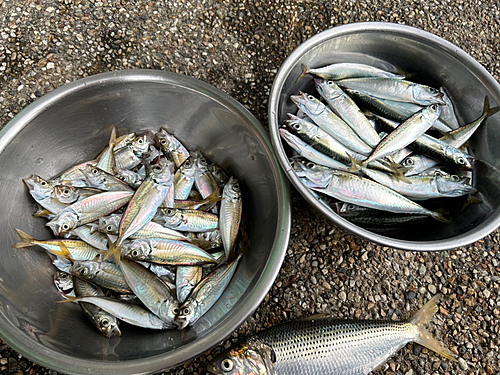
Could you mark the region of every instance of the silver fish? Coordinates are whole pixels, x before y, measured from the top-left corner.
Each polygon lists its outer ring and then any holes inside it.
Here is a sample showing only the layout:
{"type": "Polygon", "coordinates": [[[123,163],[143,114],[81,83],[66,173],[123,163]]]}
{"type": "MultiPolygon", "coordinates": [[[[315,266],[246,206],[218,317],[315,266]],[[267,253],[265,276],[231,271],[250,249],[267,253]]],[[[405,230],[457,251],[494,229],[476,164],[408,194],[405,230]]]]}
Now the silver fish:
{"type": "Polygon", "coordinates": [[[210,171],[208,167],[208,163],[204,156],[199,152],[193,152],[193,162],[195,165],[196,170],[195,177],[195,186],[197,190],[201,195],[203,199],[204,199],[216,192],[219,193],[219,186],[217,182],[210,171]]]}
{"type": "Polygon", "coordinates": [[[336,63],[325,66],[316,68],[308,68],[306,65],[302,64],[302,73],[297,80],[297,82],[304,76],[307,74],[312,74],[325,79],[338,80],[350,78],[365,77],[372,77],[395,78],[401,79],[405,76],[380,69],[373,66],[359,63],[336,63]]]}
{"type": "Polygon", "coordinates": [[[183,200],[187,199],[195,181],[196,170],[196,165],[193,161],[193,157],[191,156],[184,161],[184,163],[176,170],[174,177],[174,199],[179,200],[183,200]]]}
{"type": "Polygon", "coordinates": [[[179,304],[172,293],[170,289],[160,278],[140,264],[123,259],[119,265],[128,284],[134,293],[148,309],[156,315],[167,324],[167,328],[175,328],[174,320],[179,310],[179,304]]]}
{"type": "Polygon", "coordinates": [[[167,208],[159,208],[153,219],[156,222],[160,223],[165,227],[180,231],[197,232],[202,232],[211,231],[219,228],[219,216],[215,214],[198,210],[167,208]]]}
{"type": "Polygon", "coordinates": [[[341,87],[362,92],[382,99],[386,99],[402,101],[407,101],[427,106],[434,104],[444,105],[445,103],[442,98],[442,93],[437,89],[405,80],[389,78],[352,78],[338,81],[337,84],[341,87]]]}
{"type": "Polygon", "coordinates": [[[85,187],[76,187],[69,185],[58,185],[54,187],[54,193],[56,198],[62,203],[66,204],[66,205],[74,203],[79,200],[86,198],[93,195],[98,194],[103,192],[102,190],[93,188],[85,187]]]}
{"type": "Polygon", "coordinates": [[[323,130],[329,134],[350,149],[359,153],[369,155],[371,152],[373,148],[368,145],[357,135],[355,131],[340,118],[331,111],[328,107],[313,96],[299,91],[299,95],[292,95],[290,98],[297,106],[300,109],[305,113],[323,130]]]}
{"type": "Polygon", "coordinates": [[[225,252],[225,258],[227,260],[234,247],[238,233],[242,215],[242,205],[241,192],[238,181],[235,177],[231,177],[228,182],[224,187],[222,197],[219,220],[219,228],[225,252]]]}
{"type": "Polygon", "coordinates": [[[392,321],[340,320],[324,317],[313,317],[285,323],[260,332],[249,339],[231,348],[214,360],[207,368],[212,374],[227,375],[248,375],[252,374],[271,375],[306,374],[311,375],[341,374],[346,375],[366,375],[384,363],[409,342],[416,342],[451,360],[456,360],[456,355],[448,349],[427,330],[426,326],[438,309],[437,305],[439,294],[426,303],[409,321],[396,322],[392,321]]]}
{"type": "Polygon", "coordinates": [[[178,266],[177,268],[175,280],[176,280],[176,291],[177,299],[181,304],[185,302],[191,292],[201,280],[203,271],[203,268],[200,266],[178,266]]]}
{"type": "Polygon", "coordinates": [[[102,261],[75,261],[70,269],[70,273],[75,276],[82,279],[107,289],[113,290],[122,293],[132,293],[132,290],[126,281],[122,272],[116,264],[102,261]]]}
{"type": "Polygon", "coordinates": [[[329,80],[316,79],[314,80],[317,91],[325,99],[332,110],[339,116],[355,131],[357,135],[371,147],[376,147],[380,141],[380,137],[366,117],[353,100],[333,81],[329,80]]]}
{"type": "Polygon", "coordinates": [[[103,191],[133,191],[133,189],[126,183],[120,179],[109,173],[94,166],[90,165],[86,165],[82,170],[85,175],[86,179],[91,187],[99,189],[103,191]]]}
{"type": "Polygon", "coordinates": [[[61,211],[67,207],[67,205],[61,202],[56,198],[54,189],[54,185],[53,185],[39,176],[35,175],[32,175],[28,178],[22,180],[28,186],[29,192],[36,202],[46,209],[52,213],[56,214],[61,211]]]}
{"type": "Polygon", "coordinates": [[[200,282],[193,290],[188,298],[180,308],[176,321],[180,329],[184,329],[188,326],[195,324],[215,303],[223,293],[232,278],[237,266],[238,262],[242,255],[241,253],[237,258],[230,262],[222,265],[217,268],[200,282]]]}
{"type": "Polygon", "coordinates": [[[185,160],[190,156],[189,152],[176,137],[169,133],[162,127],[159,132],[154,135],[156,139],[162,152],[171,160],[175,163],[176,167],[180,167],[185,160]]]}

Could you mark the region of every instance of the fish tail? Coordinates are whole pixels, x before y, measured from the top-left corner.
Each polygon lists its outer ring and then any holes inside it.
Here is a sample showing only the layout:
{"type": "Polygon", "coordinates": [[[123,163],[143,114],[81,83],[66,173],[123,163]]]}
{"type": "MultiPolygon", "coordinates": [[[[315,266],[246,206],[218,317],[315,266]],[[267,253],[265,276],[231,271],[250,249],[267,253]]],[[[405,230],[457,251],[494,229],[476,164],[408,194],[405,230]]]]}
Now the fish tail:
{"type": "Polygon", "coordinates": [[[496,113],[500,110],[500,107],[497,106],[497,107],[490,108],[489,104],[489,100],[488,96],[485,96],[483,111],[483,113],[485,117],[485,119],[491,116],[496,113]]]}
{"type": "Polygon", "coordinates": [[[427,329],[426,327],[434,315],[438,310],[438,306],[437,304],[442,294],[437,294],[420,309],[416,313],[410,320],[409,323],[413,324],[417,327],[418,333],[418,338],[414,341],[448,359],[455,361],[457,360],[457,356],[447,348],[444,345],[444,343],[435,338],[427,329]]]}
{"type": "Polygon", "coordinates": [[[347,156],[349,157],[351,164],[351,168],[350,166],[349,172],[356,172],[364,167],[363,162],[359,163],[348,153],[347,152],[347,156]]]}
{"type": "Polygon", "coordinates": [[[445,223],[446,224],[452,224],[453,222],[445,217],[442,212],[441,213],[438,209],[437,211],[428,211],[430,212],[430,216],[441,222],[445,223]]]}
{"type": "Polygon", "coordinates": [[[482,200],[469,194],[467,198],[462,207],[461,212],[462,212],[471,204],[478,204],[483,202],[482,200]]]}
{"type": "Polygon", "coordinates": [[[32,237],[18,228],[14,228],[14,230],[19,242],[15,244],[12,245],[13,248],[22,248],[32,246],[36,243],[33,242],[36,241],[35,238],[32,237]]]}
{"type": "Polygon", "coordinates": [[[106,259],[113,257],[116,265],[119,265],[121,254],[121,245],[120,245],[118,240],[114,243],[113,243],[103,256],[105,260],[106,259]]]}
{"type": "Polygon", "coordinates": [[[302,71],[301,75],[297,78],[296,83],[302,79],[305,75],[309,73],[309,69],[306,65],[302,64],[301,67],[302,67],[302,71]]]}
{"type": "Polygon", "coordinates": [[[116,134],[116,128],[113,126],[111,133],[110,139],[108,144],[110,148],[114,148],[115,145],[117,141],[116,134]]]}
{"type": "Polygon", "coordinates": [[[72,297],[68,296],[63,300],[56,301],[56,303],[60,303],[75,302],[79,302],[77,301],[81,298],[79,297],[72,297]]]}

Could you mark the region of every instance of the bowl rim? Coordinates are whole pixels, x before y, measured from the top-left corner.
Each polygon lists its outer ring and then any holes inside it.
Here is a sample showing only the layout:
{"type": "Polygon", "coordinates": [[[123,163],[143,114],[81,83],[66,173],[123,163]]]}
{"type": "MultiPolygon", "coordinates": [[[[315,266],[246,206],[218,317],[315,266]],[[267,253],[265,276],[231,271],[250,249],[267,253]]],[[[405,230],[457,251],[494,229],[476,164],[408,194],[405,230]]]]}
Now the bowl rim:
{"type": "Polygon", "coordinates": [[[305,187],[294,172],[286,154],[279,134],[278,111],[280,103],[280,96],[285,82],[291,70],[306,52],[332,38],[350,35],[357,33],[382,32],[422,41],[443,49],[466,66],[474,68],[474,72],[479,79],[490,87],[495,87],[500,93],[500,85],[481,64],[460,48],[435,34],[410,26],[384,22],[361,22],[337,26],[318,33],[298,46],[287,58],[281,66],[277,73],[270,92],[268,111],[269,125],[271,136],[271,141],[276,152],[280,163],[287,176],[295,187],[308,203],[318,210],[326,217],[344,229],[353,234],[380,245],[403,250],[429,252],[447,250],[467,245],[476,242],[494,231],[500,224],[500,215],[495,219],[485,220],[474,229],[473,233],[467,232],[445,239],[417,242],[397,239],[375,233],[356,225],[345,219],[318,201],[311,191],[305,187]]]}
{"type": "Polygon", "coordinates": [[[261,124],[248,109],[229,95],[209,84],[194,78],[171,72],[149,69],[132,69],[101,73],[79,79],[55,89],[30,104],[21,111],[0,130],[0,154],[18,133],[37,116],[61,100],[88,88],[103,87],[107,84],[142,82],[152,82],[173,85],[197,92],[210,98],[234,113],[245,122],[252,125],[252,131],[262,144],[266,155],[270,163],[277,187],[278,209],[276,232],[272,246],[274,250],[263,268],[262,273],[245,300],[239,302],[239,312],[243,312],[241,316],[234,311],[229,312],[226,318],[207,334],[174,350],[144,358],[117,361],[89,360],[71,356],[46,347],[33,339],[26,340],[26,335],[10,322],[8,318],[0,311],[5,325],[0,326],[0,337],[11,347],[24,356],[40,365],[60,372],[76,374],[144,374],[163,371],[189,361],[210,350],[232,334],[258,307],[270,289],[279,272],[286,253],[290,236],[291,222],[291,204],[289,182],[281,169],[267,133],[261,124]],[[271,269],[270,264],[279,264],[271,269]]]}

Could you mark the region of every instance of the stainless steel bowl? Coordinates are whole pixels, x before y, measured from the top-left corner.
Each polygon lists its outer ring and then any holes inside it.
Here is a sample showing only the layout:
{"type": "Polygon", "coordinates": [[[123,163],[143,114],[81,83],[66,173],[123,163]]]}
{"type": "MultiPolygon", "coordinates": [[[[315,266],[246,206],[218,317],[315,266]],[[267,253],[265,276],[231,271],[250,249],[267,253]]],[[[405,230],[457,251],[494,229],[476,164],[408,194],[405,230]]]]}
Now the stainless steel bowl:
{"type": "Polygon", "coordinates": [[[207,351],[232,333],[257,307],[271,286],[281,266],[288,243],[290,228],[290,209],[288,181],[282,172],[267,136],[260,123],[240,103],[206,83],[181,75],[151,70],[133,70],[100,74],[76,81],[55,90],[28,106],[0,131],[0,193],[3,215],[0,224],[2,240],[0,255],[0,337],[22,355],[42,365],[63,373],[100,374],[141,374],[155,372],[181,364],[207,351]],[[52,237],[44,226],[45,220],[32,217],[33,202],[21,180],[34,173],[47,178],[76,163],[94,158],[107,143],[112,126],[116,126],[119,135],[144,129],[158,130],[164,125],[191,150],[198,149],[239,179],[244,202],[243,213],[251,246],[242,258],[230,285],[217,303],[192,328],[182,331],[157,331],[122,325],[122,337],[106,339],[95,329],[75,304],[56,304],[61,299],[53,284],[53,268],[46,254],[40,249],[11,249],[16,240],[12,228],[20,228],[36,238],[43,239],[52,237]]]}
{"type": "Polygon", "coordinates": [[[338,62],[353,62],[369,64],[386,69],[388,64],[414,74],[413,80],[436,87],[446,86],[458,111],[459,121],[464,124],[476,119],[482,112],[484,97],[488,96],[492,106],[500,104],[500,85],[477,61],[456,46],[430,33],[411,27],[394,24],[369,22],[344,25],[327,30],[314,36],[295,49],[282,65],[275,78],[269,99],[269,123],[272,141],[280,162],[289,179],[306,200],[330,220],[352,233],[376,243],[400,249],[419,251],[434,251],[454,248],[475,242],[495,230],[500,225],[500,131],[500,116],[496,115],[488,119],[470,140],[470,145],[475,149],[475,156],[481,160],[475,164],[474,184],[483,203],[471,205],[460,214],[463,200],[449,200],[443,203],[447,209],[455,213],[456,218],[451,226],[432,220],[426,224],[417,225],[386,235],[365,229],[346,220],[326,207],[302,184],[293,171],[288,159],[291,154],[290,148],[284,146],[277,130],[283,123],[288,112],[296,113],[297,109],[289,97],[301,91],[310,92],[315,90],[311,75],[307,75],[297,83],[297,79],[301,73],[301,64],[314,68],[338,62]]]}

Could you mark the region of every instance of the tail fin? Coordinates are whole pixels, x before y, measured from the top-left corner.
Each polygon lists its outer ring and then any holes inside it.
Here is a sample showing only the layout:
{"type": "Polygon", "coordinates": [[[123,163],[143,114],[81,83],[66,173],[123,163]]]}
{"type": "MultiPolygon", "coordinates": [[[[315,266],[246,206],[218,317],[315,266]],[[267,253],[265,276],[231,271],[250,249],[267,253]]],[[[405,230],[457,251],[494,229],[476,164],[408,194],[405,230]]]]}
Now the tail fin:
{"type": "Polygon", "coordinates": [[[452,224],[453,222],[449,219],[448,219],[443,215],[442,210],[438,210],[434,211],[429,211],[431,212],[430,216],[437,220],[446,224],[452,224]]]}
{"type": "Polygon", "coordinates": [[[114,242],[107,251],[102,253],[104,259],[109,259],[107,258],[114,257],[115,265],[119,265],[120,260],[121,256],[121,245],[118,244],[118,241],[114,242]]]}
{"type": "Polygon", "coordinates": [[[484,102],[483,112],[485,115],[485,119],[491,116],[496,113],[500,110],[500,107],[497,106],[497,107],[490,108],[489,104],[489,100],[488,96],[486,96],[484,102]]]}
{"type": "Polygon", "coordinates": [[[426,328],[427,325],[438,310],[437,304],[441,296],[440,294],[437,294],[420,309],[416,313],[410,320],[409,323],[414,324],[417,328],[419,336],[415,341],[418,343],[448,359],[456,361],[457,357],[455,354],[445,347],[443,343],[435,338],[426,328]]]}
{"type": "Polygon", "coordinates": [[[12,245],[13,248],[20,248],[29,247],[35,245],[34,240],[35,242],[35,238],[32,237],[26,233],[19,229],[15,228],[14,230],[19,242],[15,244],[12,245]]]}
{"type": "Polygon", "coordinates": [[[363,169],[364,167],[363,163],[358,163],[348,152],[347,155],[349,157],[351,164],[351,168],[350,166],[349,172],[351,172],[353,173],[363,169]]]}
{"type": "Polygon", "coordinates": [[[309,68],[308,68],[303,64],[300,66],[302,67],[302,71],[301,75],[297,78],[296,83],[302,79],[305,75],[309,73],[309,68]]]}

